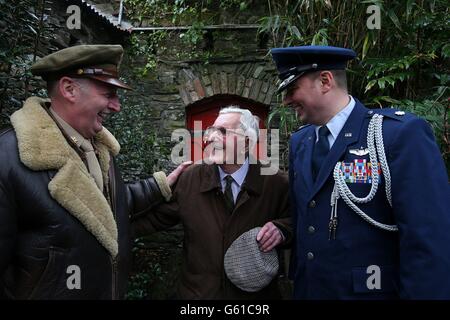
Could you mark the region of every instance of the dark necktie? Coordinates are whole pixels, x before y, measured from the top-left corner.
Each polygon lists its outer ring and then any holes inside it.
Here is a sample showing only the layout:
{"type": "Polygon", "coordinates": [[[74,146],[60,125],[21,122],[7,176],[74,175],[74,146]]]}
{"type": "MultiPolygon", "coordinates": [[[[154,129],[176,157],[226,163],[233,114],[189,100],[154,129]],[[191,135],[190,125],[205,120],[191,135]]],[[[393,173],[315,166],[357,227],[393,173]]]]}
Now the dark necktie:
{"type": "Polygon", "coordinates": [[[318,133],[319,137],[314,147],[313,155],[312,160],[312,169],[313,179],[315,180],[326,157],[329,151],[329,145],[328,136],[330,132],[326,125],[320,127],[318,133]]]}
{"type": "Polygon", "coordinates": [[[234,180],[232,176],[231,175],[227,175],[225,178],[226,184],[224,192],[224,196],[227,209],[227,211],[230,215],[231,214],[234,208],[234,199],[232,190],[231,185],[234,180]]]}

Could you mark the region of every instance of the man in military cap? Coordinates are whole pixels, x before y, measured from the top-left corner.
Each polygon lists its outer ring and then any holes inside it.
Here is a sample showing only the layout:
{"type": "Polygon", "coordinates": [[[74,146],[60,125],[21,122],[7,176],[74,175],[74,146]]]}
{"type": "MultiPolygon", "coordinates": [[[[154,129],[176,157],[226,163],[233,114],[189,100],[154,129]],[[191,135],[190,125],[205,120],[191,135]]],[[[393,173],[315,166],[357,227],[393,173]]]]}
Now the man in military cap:
{"type": "Polygon", "coordinates": [[[146,210],[166,198],[170,198],[170,186],[185,166],[180,166],[167,179],[161,171],[151,178],[125,185],[113,160],[121,148],[113,136],[102,124],[110,114],[121,111],[116,89],[131,89],[118,78],[118,69],[123,52],[121,45],[82,45],[65,49],[46,56],[32,66],[32,73],[43,77],[47,81],[49,100],[33,97],[27,99],[22,108],[11,116],[12,128],[0,134],[0,297],[16,299],[110,299],[121,298],[125,294],[130,258],[129,215],[146,210]]]}
{"type": "Polygon", "coordinates": [[[271,53],[278,69],[281,82],[278,92],[285,91],[284,104],[294,108],[304,125],[292,135],[290,143],[290,190],[293,209],[293,224],[296,237],[290,273],[294,280],[294,298],[302,299],[450,299],[450,251],[448,247],[450,240],[450,195],[446,169],[430,127],[425,121],[411,114],[390,108],[370,110],[348,93],[345,74],[346,62],[356,57],[354,50],[325,46],[305,46],[272,49],[271,53]]]}

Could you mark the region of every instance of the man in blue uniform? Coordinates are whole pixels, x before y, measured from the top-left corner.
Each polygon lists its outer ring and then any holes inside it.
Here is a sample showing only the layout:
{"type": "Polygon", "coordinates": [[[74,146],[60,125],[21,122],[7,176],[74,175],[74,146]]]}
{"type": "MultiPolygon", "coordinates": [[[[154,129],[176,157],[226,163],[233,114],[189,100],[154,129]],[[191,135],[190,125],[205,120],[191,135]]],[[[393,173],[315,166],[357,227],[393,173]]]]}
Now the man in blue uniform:
{"type": "Polygon", "coordinates": [[[345,73],[346,62],[357,56],[353,50],[324,46],[273,48],[271,52],[278,69],[281,81],[279,92],[286,90],[284,103],[295,109],[302,122],[306,124],[293,134],[290,143],[290,189],[296,238],[291,265],[291,275],[294,280],[294,298],[302,299],[450,299],[450,194],[446,169],[430,127],[425,121],[411,114],[390,108],[371,110],[348,94],[345,73]]]}

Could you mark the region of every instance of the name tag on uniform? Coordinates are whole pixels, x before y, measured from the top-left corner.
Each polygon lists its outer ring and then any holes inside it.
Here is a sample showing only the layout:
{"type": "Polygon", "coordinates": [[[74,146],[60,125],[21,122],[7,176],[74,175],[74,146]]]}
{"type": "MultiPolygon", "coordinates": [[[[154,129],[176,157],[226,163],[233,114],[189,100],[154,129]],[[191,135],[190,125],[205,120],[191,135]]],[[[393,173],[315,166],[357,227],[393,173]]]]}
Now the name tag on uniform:
{"type": "MultiPolygon", "coordinates": [[[[356,159],[352,162],[342,162],[342,166],[341,169],[346,183],[372,183],[372,164],[365,159],[356,159]]],[[[381,167],[379,162],[378,165],[378,174],[381,175],[381,167]]]]}

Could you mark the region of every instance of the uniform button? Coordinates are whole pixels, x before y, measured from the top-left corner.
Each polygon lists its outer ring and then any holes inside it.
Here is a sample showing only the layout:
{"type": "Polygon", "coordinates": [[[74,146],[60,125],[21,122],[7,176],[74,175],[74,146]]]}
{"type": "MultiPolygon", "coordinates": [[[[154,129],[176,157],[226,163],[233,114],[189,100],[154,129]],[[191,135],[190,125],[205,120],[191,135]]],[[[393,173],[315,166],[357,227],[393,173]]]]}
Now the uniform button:
{"type": "Polygon", "coordinates": [[[312,252],[308,252],[307,255],[308,260],[313,260],[314,258],[314,254],[312,252]]]}
{"type": "Polygon", "coordinates": [[[315,231],[315,227],[313,226],[309,226],[308,228],[308,232],[311,234],[313,234],[315,231]]]}
{"type": "Polygon", "coordinates": [[[316,203],[315,200],[311,200],[313,201],[310,201],[309,206],[309,208],[315,208],[316,207],[316,203]]]}

